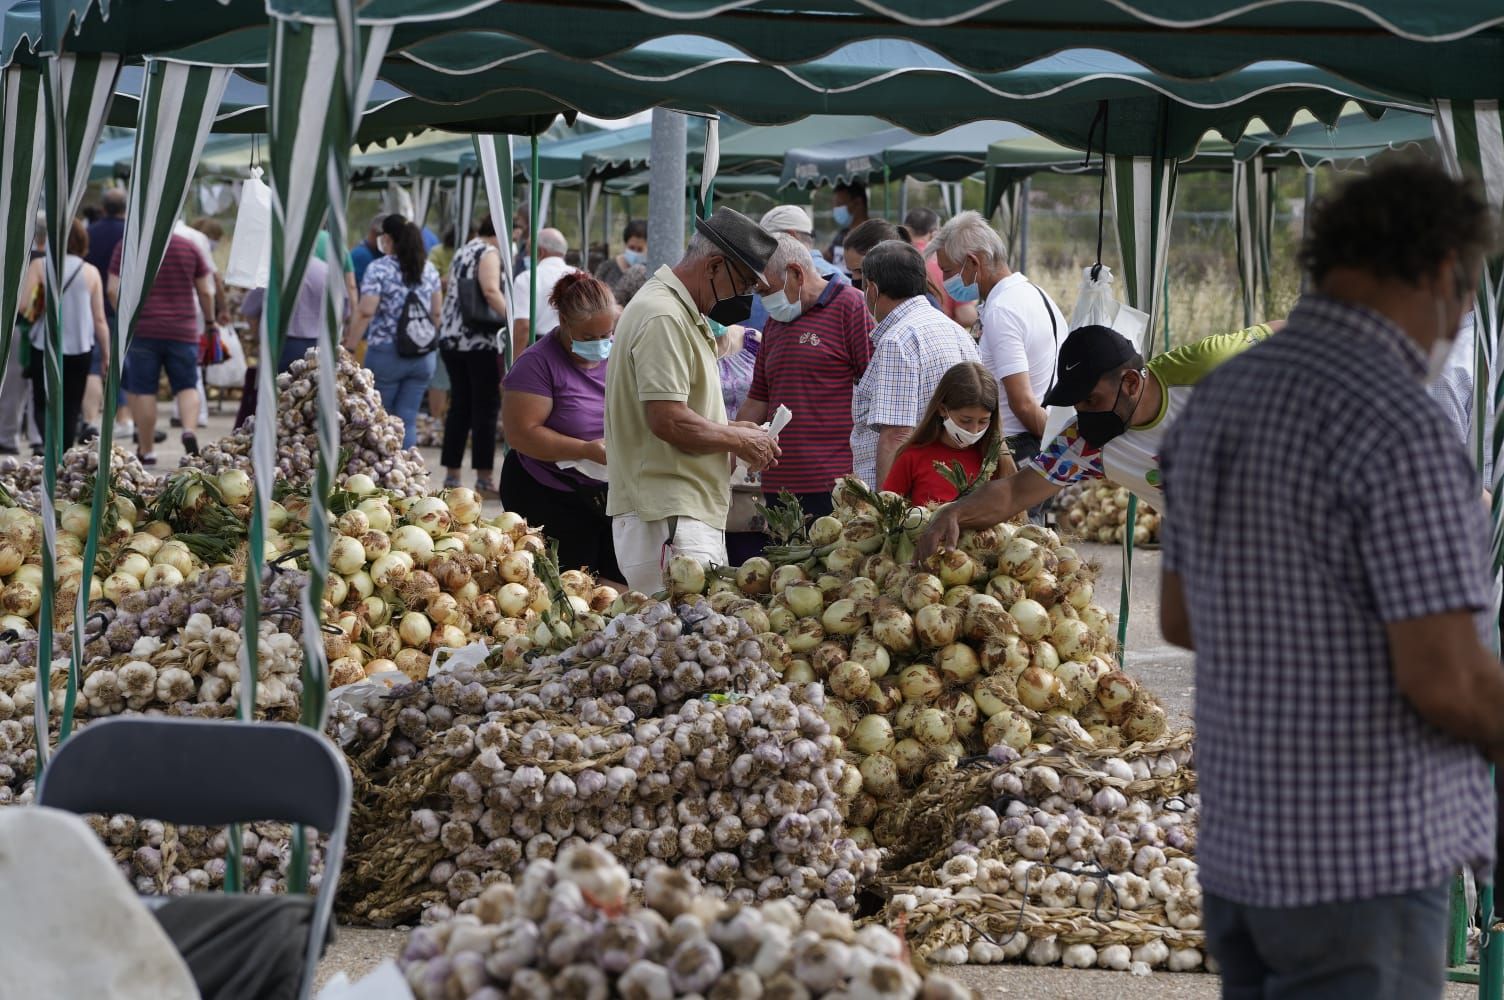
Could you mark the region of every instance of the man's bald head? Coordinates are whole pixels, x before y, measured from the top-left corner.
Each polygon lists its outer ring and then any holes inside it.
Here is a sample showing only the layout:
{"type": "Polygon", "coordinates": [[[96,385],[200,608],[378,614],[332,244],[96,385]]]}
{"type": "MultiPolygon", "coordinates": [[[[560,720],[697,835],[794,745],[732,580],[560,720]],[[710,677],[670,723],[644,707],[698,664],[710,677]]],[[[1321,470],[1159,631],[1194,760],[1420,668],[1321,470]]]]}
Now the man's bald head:
{"type": "Polygon", "coordinates": [[[567,241],[562,232],[554,228],[543,228],[538,235],[538,249],[540,258],[550,256],[563,257],[568,251],[567,241]]]}

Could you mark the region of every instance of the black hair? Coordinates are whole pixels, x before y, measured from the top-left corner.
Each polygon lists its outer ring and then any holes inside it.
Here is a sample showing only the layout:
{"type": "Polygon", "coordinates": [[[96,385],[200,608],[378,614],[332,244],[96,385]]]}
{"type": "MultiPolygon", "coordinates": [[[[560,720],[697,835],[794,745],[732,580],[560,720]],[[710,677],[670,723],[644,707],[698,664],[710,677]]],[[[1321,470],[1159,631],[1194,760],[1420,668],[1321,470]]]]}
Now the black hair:
{"type": "Polygon", "coordinates": [[[837,183],[832,190],[839,192],[845,192],[852,198],[861,200],[865,204],[867,201],[867,189],[865,183],[857,180],[851,180],[853,181],[837,183]]]}
{"type": "Polygon", "coordinates": [[[928,208],[920,207],[912,210],[905,216],[904,223],[911,233],[920,236],[927,236],[938,230],[940,223],[940,216],[933,210],[928,208]]]}
{"type": "Polygon", "coordinates": [[[869,219],[849,232],[842,244],[846,250],[866,254],[879,243],[890,240],[895,240],[912,245],[912,237],[907,227],[895,225],[883,219],[869,219]]]}
{"type": "Polygon", "coordinates": [[[904,300],[925,294],[927,278],[925,260],[913,246],[898,240],[887,240],[877,244],[865,255],[862,267],[865,285],[877,287],[882,295],[894,300],[904,300]]]}
{"type": "Polygon", "coordinates": [[[635,237],[647,240],[648,230],[647,221],[640,219],[632,219],[627,222],[623,231],[623,243],[635,237]]]}
{"type": "Polygon", "coordinates": [[[393,213],[382,221],[382,231],[393,241],[393,254],[399,265],[405,285],[417,285],[422,279],[427,259],[421,230],[403,216],[393,213]]]}
{"type": "Polygon", "coordinates": [[[1298,260],[1317,284],[1334,268],[1353,268],[1375,277],[1413,284],[1432,273],[1451,254],[1465,267],[1474,264],[1496,247],[1497,221],[1478,185],[1470,179],[1454,179],[1441,166],[1424,160],[1407,158],[1379,165],[1370,173],[1346,183],[1335,195],[1317,199],[1298,260]]]}
{"type": "Polygon", "coordinates": [[[492,237],[496,236],[496,232],[492,215],[488,212],[481,218],[477,227],[477,233],[479,237],[492,237]]]}

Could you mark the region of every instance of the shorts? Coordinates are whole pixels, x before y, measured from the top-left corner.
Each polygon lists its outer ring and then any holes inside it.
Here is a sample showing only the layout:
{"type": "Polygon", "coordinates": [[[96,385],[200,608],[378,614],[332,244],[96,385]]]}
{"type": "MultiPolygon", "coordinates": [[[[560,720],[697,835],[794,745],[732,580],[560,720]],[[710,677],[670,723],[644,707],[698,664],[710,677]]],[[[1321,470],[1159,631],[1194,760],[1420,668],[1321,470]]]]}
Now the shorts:
{"type": "Polygon", "coordinates": [[[641,521],[635,513],[613,517],[613,538],[617,561],[629,588],[650,595],[665,589],[664,576],[668,561],[674,555],[688,555],[708,566],[725,566],[728,561],[724,530],[686,516],[647,522],[641,521]],[[672,533],[672,544],[668,545],[671,521],[675,522],[672,533]]]}
{"type": "Polygon", "coordinates": [[[197,387],[199,376],[198,360],[199,352],[197,344],[171,339],[146,337],[138,335],[133,340],[127,353],[126,368],[122,382],[123,389],[131,395],[157,395],[161,372],[165,369],[171,389],[174,394],[197,387]]]}
{"type": "Polygon", "coordinates": [[[435,365],[435,370],[428,387],[431,390],[437,390],[447,392],[451,390],[451,384],[450,377],[447,366],[442,363],[435,365]]]}

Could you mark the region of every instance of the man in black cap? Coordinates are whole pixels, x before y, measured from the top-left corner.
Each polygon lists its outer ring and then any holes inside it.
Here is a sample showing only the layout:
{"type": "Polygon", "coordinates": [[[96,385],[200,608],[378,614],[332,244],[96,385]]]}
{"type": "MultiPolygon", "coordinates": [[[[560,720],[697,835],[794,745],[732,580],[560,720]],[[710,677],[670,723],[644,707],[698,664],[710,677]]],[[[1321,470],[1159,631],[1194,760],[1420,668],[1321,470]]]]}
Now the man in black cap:
{"type": "Polygon", "coordinates": [[[607,369],[605,431],[609,487],[606,513],[612,517],[616,554],[628,587],[650,594],[663,588],[663,571],[672,555],[685,554],[709,565],[727,563],[724,531],[730,500],[728,453],[742,460],[755,472],[771,465],[779,455],[777,444],[757,424],[727,422],[716,357],[716,335],[706,317],[728,326],[747,319],[753,293],[770,291],[774,283],[764,273],[777,245],[776,239],[742,214],[723,207],[697,225],[681,262],[660,268],[624,308],[617,322],[612,353],[607,369]]]}
{"type": "Polygon", "coordinates": [[[1153,505],[1161,500],[1159,458],[1162,437],[1186,404],[1196,383],[1208,372],[1284,326],[1281,320],[1231,334],[1212,336],[1145,361],[1130,341],[1109,327],[1091,325],[1072,331],[1061,347],[1055,384],[1042,400],[1046,406],[1075,407],[1076,415],[1037,455],[1023,463],[1015,474],[989,483],[971,495],[938,511],[916,547],[918,558],[957,544],[961,530],[994,526],[1058,493],[1062,488],[1085,479],[1108,479],[1129,490],[1153,505]]]}

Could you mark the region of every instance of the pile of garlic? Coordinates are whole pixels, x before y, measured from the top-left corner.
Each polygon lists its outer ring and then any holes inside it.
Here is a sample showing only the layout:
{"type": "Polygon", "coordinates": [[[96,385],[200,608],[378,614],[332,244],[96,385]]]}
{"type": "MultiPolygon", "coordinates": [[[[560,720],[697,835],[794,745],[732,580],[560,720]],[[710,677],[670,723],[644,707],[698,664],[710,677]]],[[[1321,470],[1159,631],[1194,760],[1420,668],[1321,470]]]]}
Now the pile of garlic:
{"type": "MultiPolygon", "coordinates": [[[[747,561],[731,578],[713,576],[704,583],[713,605],[775,635],[764,643],[789,651],[782,678],[792,686],[821,681],[831,694],[824,711],[829,725],[859,763],[862,782],[848,814],[852,837],[887,847],[893,840],[871,826],[878,815],[923,783],[932,765],[985,753],[1000,743],[1021,751],[1050,738],[1052,730],[1067,722],[1082,745],[1107,747],[1157,739],[1167,727],[1165,712],[1130,676],[1112,667],[1113,618],[1092,602],[1094,571],[1049,528],[1006,525],[963,534],[960,549],[938,553],[922,568],[900,564],[883,550],[884,536],[866,504],[838,489],[836,514],[811,524],[810,539],[826,546],[822,562],[778,566],[761,557],[747,561]]],[[[684,567],[675,586],[692,588],[697,582],[684,567]]]]}
{"type": "Polygon", "coordinates": [[[820,996],[944,1000],[970,998],[972,992],[940,974],[919,975],[907,961],[902,941],[887,929],[871,925],[859,929],[830,903],[815,903],[802,913],[787,900],[770,900],[755,906],[731,906],[684,872],[654,864],[643,880],[641,906],[632,905],[632,883],[626,870],[598,847],[579,845],[561,852],[556,862],[541,858],[526,866],[516,884],[492,884],[457,917],[413,931],[398,962],[418,1000],[573,997],[660,1000],[693,996],[737,998],[820,996]]]}
{"type": "Polygon", "coordinates": [[[638,614],[617,616],[600,635],[521,669],[454,671],[426,684],[394,689],[376,714],[359,721],[347,752],[361,772],[356,785],[371,789],[376,816],[358,817],[344,894],[353,920],[383,923],[411,920],[424,905],[436,920],[492,882],[514,876],[530,860],[550,858],[565,847],[589,842],[615,855],[639,878],[655,863],[669,863],[709,884],[707,890],[741,902],[787,897],[802,904],[822,897],[850,910],[860,882],[876,873],[877,855],[845,836],[841,805],[857,779],[822,716],[823,687],[778,685],[747,624],[698,606],[649,605],[638,614]]]}
{"type": "Polygon", "coordinates": [[[954,841],[938,856],[888,877],[893,891],[883,917],[891,923],[907,913],[910,927],[930,927],[914,942],[917,953],[935,964],[991,964],[1021,957],[1032,964],[1148,971],[1162,967],[1175,971],[1199,970],[1205,962],[1201,926],[1201,892],[1194,852],[1200,797],[1193,792],[1166,796],[1165,790],[1181,786],[1190,762],[1189,746],[1178,745],[1132,758],[998,754],[1010,760],[995,768],[986,786],[997,805],[977,805],[961,815],[954,829],[954,841]],[[922,918],[941,915],[944,926],[922,918]]]}
{"type": "MultiPolygon", "coordinates": [[[[139,821],[128,815],[120,814],[108,816],[92,815],[85,818],[140,896],[182,896],[194,892],[221,890],[225,881],[229,840],[225,829],[179,827],[148,819],[139,821]]],[[[264,895],[285,894],[292,849],[291,827],[283,823],[257,822],[241,827],[241,877],[245,892],[264,895]]],[[[309,885],[316,891],[322,877],[323,843],[321,838],[311,845],[309,885]]]]}
{"type": "MultiPolygon", "coordinates": [[[[401,419],[384,411],[370,371],[359,365],[349,353],[340,348],[336,371],[341,448],[349,451],[348,461],[336,473],[336,484],[342,486],[349,475],[367,475],[383,488],[410,497],[427,491],[428,474],[421,454],[415,449],[402,449],[403,427],[401,419]]],[[[297,486],[307,485],[315,473],[317,461],[317,377],[318,353],[311,350],[305,358],[294,361],[287,372],[277,376],[277,430],[278,480],[297,486]]],[[[181,464],[200,467],[216,474],[231,468],[251,472],[252,421],[218,441],[205,445],[199,456],[185,456],[181,464]]]]}
{"type": "MultiPolygon", "coordinates": [[[[94,442],[75,446],[64,453],[60,464],[54,504],[61,508],[66,502],[85,502],[92,496],[94,480],[98,465],[98,443],[94,442]]],[[[40,456],[23,459],[16,456],[0,456],[0,486],[23,507],[34,512],[39,512],[44,462],[40,456]]],[[[150,501],[160,488],[161,477],[145,468],[133,451],[116,443],[112,448],[111,479],[117,490],[130,493],[150,501]]]]}
{"type": "MultiPolygon", "coordinates": [[[[1054,503],[1061,532],[1068,537],[1105,544],[1122,542],[1130,494],[1127,489],[1104,481],[1084,481],[1061,490],[1054,503]]],[[[1136,507],[1134,535],[1136,545],[1157,542],[1161,516],[1153,507],[1141,502],[1136,507]]]]}

